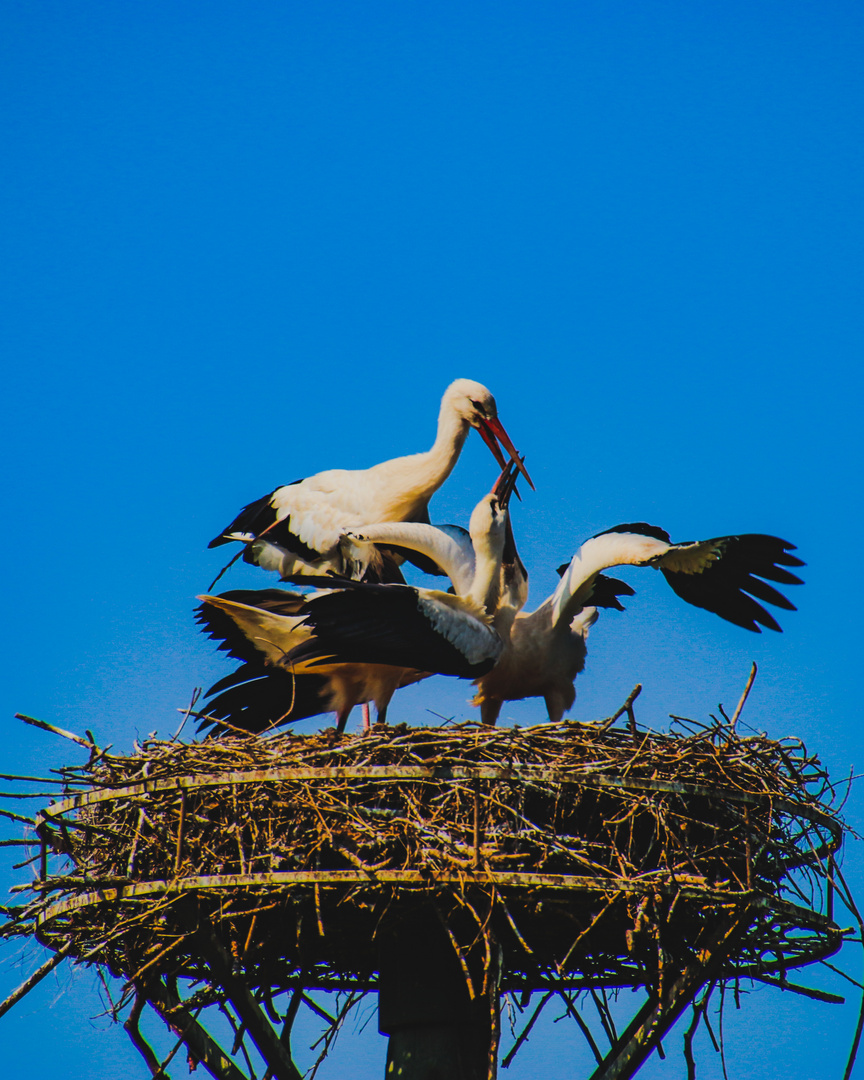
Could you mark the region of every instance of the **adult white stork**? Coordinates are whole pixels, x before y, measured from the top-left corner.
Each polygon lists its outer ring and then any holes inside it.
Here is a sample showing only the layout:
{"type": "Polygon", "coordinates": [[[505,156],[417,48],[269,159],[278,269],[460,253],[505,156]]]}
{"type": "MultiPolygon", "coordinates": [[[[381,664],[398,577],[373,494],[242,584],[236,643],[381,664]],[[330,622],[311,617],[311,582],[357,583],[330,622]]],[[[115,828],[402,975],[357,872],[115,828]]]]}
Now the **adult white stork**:
{"type": "Polygon", "coordinates": [[[434,673],[475,679],[490,669],[502,650],[502,641],[490,624],[488,612],[497,602],[509,496],[512,490],[514,469],[507,468],[495,488],[475,507],[469,526],[474,562],[470,583],[458,576],[456,594],[398,584],[380,584],[342,579],[297,577],[301,582],[333,586],[308,596],[266,589],[258,602],[258,593],[230,593],[221,597],[203,596],[198,618],[210,635],[224,642],[220,647],[244,661],[244,666],[209,690],[208,717],[200,727],[213,726],[217,732],[227,726],[256,731],[328,710],[337,712],[337,730],[342,731],[352,707],[360,702],[375,701],[378,723],[386,722],[387,707],[396,689],[434,673]]]}
{"type": "MultiPolygon", "coordinates": [[[[234,520],[208,544],[211,548],[236,540],[246,543],[244,559],[278,572],[285,581],[298,574],[327,572],[354,577],[353,568],[344,564],[339,543],[341,532],[368,522],[428,521],[428,502],[454,468],[471,427],[476,428],[502,467],[507,463],[498,442],[516,462],[518,455],[498,416],[495,398],[485,386],[469,379],[456,379],[442,397],[435,442],[428,451],[386,461],[365,470],[329,470],[279,488],[243,508],[234,520]]],[[[376,558],[369,579],[392,579],[394,562],[384,565],[376,558]]],[[[518,466],[533,489],[533,484],[521,461],[518,466]]]]}
{"type": "Polygon", "coordinates": [[[621,607],[617,596],[634,593],[630,586],[602,574],[602,570],[621,565],[650,566],[660,570],[674,591],[686,602],[708,610],[748,630],[760,632],[760,625],[780,632],[778,623],[757,600],[791,611],[795,606],[767,581],[790,585],[802,582],[785,568],[805,565],[791,553],[795,546],[772,535],[742,534],[674,545],[664,530],[642,523],[618,526],[588,540],[559,571],[562,576],[556,590],[534,611],[526,614],[504,599],[494,623],[505,644],[496,666],[477,680],[478,692],[473,702],[480,706],[483,723],[494,725],[504,701],[543,696],[550,720],[558,721],[575,700],[574,678],[584,667],[586,634],[599,606],[621,607]]]}

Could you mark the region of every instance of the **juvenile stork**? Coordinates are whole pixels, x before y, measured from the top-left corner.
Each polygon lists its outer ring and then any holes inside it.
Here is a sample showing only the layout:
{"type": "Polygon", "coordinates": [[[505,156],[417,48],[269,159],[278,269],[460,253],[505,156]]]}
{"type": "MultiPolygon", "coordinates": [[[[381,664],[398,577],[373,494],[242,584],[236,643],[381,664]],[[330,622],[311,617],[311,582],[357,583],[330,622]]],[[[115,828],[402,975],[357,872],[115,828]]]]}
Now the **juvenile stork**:
{"type": "Polygon", "coordinates": [[[337,730],[343,731],[353,705],[374,700],[379,724],[386,722],[387,707],[396,689],[434,673],[476,679],[492,667],[504,647],[487,614],[497,603],[509,497],[512,490],[514,470],[508,467],[494,490],[475,506],[469,527],[474,566],[470,577],[456,575],[456,594],[398,584],[381,584],[340,579],[299,577],[300,582],[332,585],[307,597],[278,590],[200,597],[199,622],[229,653],[244,661],[244,666],[209,690],[208,717],[200,727],[213,726],[216,731],[233,727],[255,732],[325,711],[337,712],[337,730]]]}
{"type": "Polygon", "coordinates": [[[586,650],[585,638],[599,606],[622,608],[617,596],[633,594],[632,588],[601,573],[606,569],[621,565],[650,566],[660,570],[673,590],[688,603],[708,610],[750,631],[761,632],[760,625],[780,632],[778,623],[755,598],[783,609],[795,610],[794,605],[767,581],[790,585],[802,582],[785,568],[805,565],[791,553],[795,546],[775,537],[761,534],[742,534],[674,545],[664,530],[643,523],[618,526],[591,539],[581,546],[569,564],[560,567],[561,579],[555,591],[532,613],[519,612],[518,605],[503,598],[494,623],[505,645],[495,667],[477,680],[478,692],[473,703],[480,706],[483,723],[494,725],[504,701],[543,696],[550,720],[558,721],[575,700],[574,678],[583,669],[586,650]]]}
{"type": "MultiPolygon", "coordinates": [[[[383,462],[365,470],[329,470],[282,487],[244,507],[233,521],[208,544],[212,548],[235,540],[247,544],[243,559],[279,573],[284,581],[298,574],[332,573],[354,577],[353,567],[345,565],[338,540],[343,530],[372,522],[428,522],[428,502],[454,468],[471,427],[476,428],[502,467],[507,463],[498,442],[518,464],[528,483],[534,486],[498,416],[495,399],[487,388],[472,380],[458,379],[448,387],[441,401],[436,438],[431,450],[383,462]]],[[[394,561],[377,557],[372,561],[370,580],[394,579],[394,561]]]]}

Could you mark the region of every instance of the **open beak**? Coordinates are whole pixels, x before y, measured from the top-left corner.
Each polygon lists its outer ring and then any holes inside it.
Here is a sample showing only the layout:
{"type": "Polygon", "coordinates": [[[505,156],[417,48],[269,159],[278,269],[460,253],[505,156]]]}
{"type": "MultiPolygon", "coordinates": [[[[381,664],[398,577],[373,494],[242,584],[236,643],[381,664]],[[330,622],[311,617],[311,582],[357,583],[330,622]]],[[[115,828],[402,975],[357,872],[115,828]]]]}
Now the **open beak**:
{"type": "Polygon", "coordinates": [[[506,465],[507,461],[499,446],[499,442],[509,454],[511,459],[522,473],[532,490],[536,490],[534,485],[514,445],[500,422],[497,418],[479,420],[478,431],[502,468],[506,465]]]}
{"type": "Polygon", "coordinates": [[[508,461],[490,493],[497,497],[500,507],[506,510],[511,496],[514,492],[517,474],[517,468],[524,471],[524,465],[522,459],[518,457],[513,461],[508,461]]]}

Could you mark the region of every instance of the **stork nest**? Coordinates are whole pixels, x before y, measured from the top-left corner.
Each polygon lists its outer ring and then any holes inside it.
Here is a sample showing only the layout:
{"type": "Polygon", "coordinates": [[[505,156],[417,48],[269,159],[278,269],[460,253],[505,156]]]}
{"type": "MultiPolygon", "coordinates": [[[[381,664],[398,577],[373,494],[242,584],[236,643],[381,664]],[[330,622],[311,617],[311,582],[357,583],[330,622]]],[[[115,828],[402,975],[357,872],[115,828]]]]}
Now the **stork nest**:
{"type": "Polygon", "coordinates": [[[87,766],[63,769],[66,796],[38,813],[39,878],[20,888],[27,902],[7,911],[6,935],[33,934],[52,949],[106,966],[131,983],[155,976],[208,981],[215,941],[255,994],[270,996],[294,986],[367,990],[376,986],[380,941],[425,910],[443,923],[468,975],[470,953],[485,950],[487,971],[492,936],[503,951],[503,987],[661,985],[670,963],[678,970],[701,951],[722,920],[736,919],[739,929],[716,975],[765,977],[825,957],[839,948],[843,934],[833,920],[830,865],[843,835],[826,772],[798,740],[739,735],[730,724],[684,725],[670,735],[637,729],[631,715],[630,728],[572,722],[500,730],[469,724],[438,728],[376,727],[366,735],[318,734],[230,737],[193,744],[149,739],[129,757],[92,749],[87,766]]]}

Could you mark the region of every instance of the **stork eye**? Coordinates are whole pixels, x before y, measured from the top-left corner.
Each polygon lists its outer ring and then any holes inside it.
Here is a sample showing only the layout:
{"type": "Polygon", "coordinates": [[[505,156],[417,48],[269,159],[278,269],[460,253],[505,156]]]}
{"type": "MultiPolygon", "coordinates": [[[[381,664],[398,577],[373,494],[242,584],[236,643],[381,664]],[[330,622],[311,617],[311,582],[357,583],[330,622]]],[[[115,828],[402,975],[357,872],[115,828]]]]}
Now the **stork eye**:
{"type": "Polygon", "coordinates": [[[483,404],[475,400],[471,400],[471,404],[478,413],[483,416],[486,416],[486,410],[483,404]]]}

